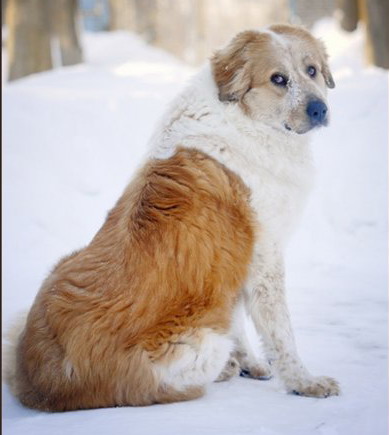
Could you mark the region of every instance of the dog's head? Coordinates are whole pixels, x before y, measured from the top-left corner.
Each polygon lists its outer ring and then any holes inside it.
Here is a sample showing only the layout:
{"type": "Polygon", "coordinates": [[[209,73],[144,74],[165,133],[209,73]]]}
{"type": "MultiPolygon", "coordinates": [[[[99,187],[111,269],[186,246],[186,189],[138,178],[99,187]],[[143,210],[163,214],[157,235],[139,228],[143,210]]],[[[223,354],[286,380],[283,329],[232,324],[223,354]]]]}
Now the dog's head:
{"type": "Polygon", "coordinates": [[[326,98],[326,87],[333,88],[335,85],[328,66],[327,57],[323,43],[315,38],[307,31],[302,28],[288,25],[276,25],[263,32],[253,31],[246,31],[239,34],[224,48],[215,53],[211,61],[214,78],[218,88],[220,101],[239,105],[247,116],[278,129],[292,131],[299,134],[305,133],[317,126],[327,125],[329,116],[326,98]]]}

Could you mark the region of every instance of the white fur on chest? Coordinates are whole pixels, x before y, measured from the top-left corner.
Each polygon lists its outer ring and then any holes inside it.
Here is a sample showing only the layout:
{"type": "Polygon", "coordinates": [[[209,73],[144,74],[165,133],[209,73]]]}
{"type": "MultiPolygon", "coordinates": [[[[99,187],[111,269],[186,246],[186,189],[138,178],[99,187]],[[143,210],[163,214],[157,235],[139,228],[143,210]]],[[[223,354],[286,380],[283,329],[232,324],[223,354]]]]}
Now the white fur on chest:
{"type": "Polygon", "coordinates": [[[246,116],[236,104],[224,103],[219,101],[209,65],[194,78],[191,85],[176,99],[152,138],[151,143],[151,156],[159,158],[168,158],[173,154],[178,146],[191,147],[201,150],[219,161],[240,176],[252,193],[252,205],[257,214],[263,238],[271,243],[283,244],[292,230],[301,211],[306,196],[312,183],[313,170],[307,135],[301,136],[292,133],[280,131],[253,120],[246,116]]]}

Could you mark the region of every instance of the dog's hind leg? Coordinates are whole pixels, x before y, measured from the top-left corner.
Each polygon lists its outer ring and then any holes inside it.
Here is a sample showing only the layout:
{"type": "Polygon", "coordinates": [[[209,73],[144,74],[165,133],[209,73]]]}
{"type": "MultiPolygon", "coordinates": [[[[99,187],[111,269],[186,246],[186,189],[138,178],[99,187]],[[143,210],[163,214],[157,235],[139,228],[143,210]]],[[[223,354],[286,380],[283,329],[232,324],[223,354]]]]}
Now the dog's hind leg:
{"type": "Polygon", "coordinates": [[[240,374],[240,366],[239,361],[232,355],[235,353],[234,351],[230,358],[227,362],[223,370],[219,375],[215,382],[220,382],[227,381],[232,378],[232,377],[237,376],[240,374]]]}
{"type": "Polygon", "coordinates": [[[216,332],[207,328],[195,329],[187,333],[181,335],[174,341],[167,343],[166,348],[162,356],[155,360],[154,364],[154,372],[159,382],[161,395],[157,401],[162,402],[175,401],[177,396],[182,396],[179,400],[183,400],[200,396],[203,392],[206,385],[216,380],[224,369],[230,357],[231,352],[233,348],[233,341],[227,336],[216,332]],[[188,398],[184,396],[188,394],[188,398]]]}

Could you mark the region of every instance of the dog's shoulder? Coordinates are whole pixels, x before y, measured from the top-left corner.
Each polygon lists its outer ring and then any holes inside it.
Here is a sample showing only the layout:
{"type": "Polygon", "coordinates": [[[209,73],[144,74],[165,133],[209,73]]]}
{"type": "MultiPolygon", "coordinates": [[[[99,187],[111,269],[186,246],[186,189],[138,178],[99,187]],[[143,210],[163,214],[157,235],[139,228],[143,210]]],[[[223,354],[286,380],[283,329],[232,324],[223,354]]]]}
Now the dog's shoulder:
{"type": "MultiPolygon", "coordinates": [[[[142,188],[132,210],[138,217],[146,213],[149,219],[153,216],[165,217],[182,216],[188,213],[196,204],[204,207],[213,202],[220,204],[224,202],[237,204],[249,201],[250,192],[238,175],[233,172],[220,162],[207,154],[195,148],[178,147],[174,155],[166,159],[151,159],[140,174],[142,188]]],[[[136,218],[132,220],[136,222],[140,219],[136,218]]]]}

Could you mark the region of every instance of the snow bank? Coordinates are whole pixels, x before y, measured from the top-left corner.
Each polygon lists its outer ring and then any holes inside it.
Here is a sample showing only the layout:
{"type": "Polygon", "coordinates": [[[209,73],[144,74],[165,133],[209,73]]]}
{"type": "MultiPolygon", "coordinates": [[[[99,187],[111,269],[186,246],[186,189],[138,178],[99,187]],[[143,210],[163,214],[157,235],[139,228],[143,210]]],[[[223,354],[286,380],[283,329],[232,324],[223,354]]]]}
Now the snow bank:
{"type": "MultiPolygon", "coordinates": [[[[144,408],[122,408],[55,414],[43,414],[23,408],[10,396],[7,387],[3,387],[3,427],[6,434],[105,434],[112,431],[116,434],[246,434],[331,435],[386,434],[387,387],[386,308],[386,274],[387,72],[374,68],[364,68],[361,58],[361,31],[351,35],[342,33],[328,20],[315,29],[328,46],[337,88],[330,93],[332,124],[315,135],[313,146],[318,173],[316,185],[299,230],[290,243],[287,259],[288,296],[300,354],[313,373],[335,376],[341,383],[344,395],[324,400],[287,396],[276,380],[265,382],[237,378],[228,383],[212,384],[206,397],[194,402],[144,408]]],[[[147,46],[133,35],[119,33],[85,34],[86,63],[41,74],[5,86],[3,96],[3,326],[7,326],[18,311],[29,307],[41,282],[57,259],[90,241],[142,159],[148,137],[169,100],[177,93],[191,73],[189,69],[165,53],[147,46]]]]}

